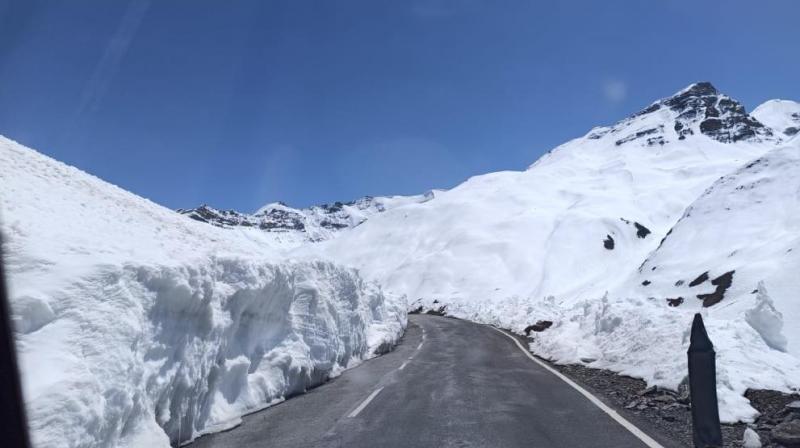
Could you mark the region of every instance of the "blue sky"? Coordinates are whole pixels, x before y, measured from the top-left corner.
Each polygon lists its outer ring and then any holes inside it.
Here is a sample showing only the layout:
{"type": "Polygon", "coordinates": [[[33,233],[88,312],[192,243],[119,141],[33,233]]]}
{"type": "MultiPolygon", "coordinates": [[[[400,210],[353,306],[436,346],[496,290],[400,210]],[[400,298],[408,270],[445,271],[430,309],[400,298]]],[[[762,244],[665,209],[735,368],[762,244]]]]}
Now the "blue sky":
{"type": "Polygon", "coordinates": [[[800,59],[798,55],[800,1],[517,1],[461,0],[225,1],[77,1],[0,0],[0,133],[171,208],[210,205],[250,211],[277,199],[298,206],[373,195],[420,193],[432,188],[450,188],[472,175],[507,169],[523,169],[547,150],[598,125],[609,124],[695,81],[708,80],[752,109],[769,98],[800,99],[800,59]]]}

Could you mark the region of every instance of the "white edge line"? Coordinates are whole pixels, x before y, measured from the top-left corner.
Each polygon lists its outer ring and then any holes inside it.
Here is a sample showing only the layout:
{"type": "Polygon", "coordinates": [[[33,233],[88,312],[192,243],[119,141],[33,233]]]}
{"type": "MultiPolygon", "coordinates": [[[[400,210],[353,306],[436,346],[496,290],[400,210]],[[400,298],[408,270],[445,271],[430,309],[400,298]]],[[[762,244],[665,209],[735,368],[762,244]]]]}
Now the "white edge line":
{"type": "Polygon", "coordinates": [[[410,361],[411,360],[408,360],[404,362],[398,369],[399,370],[403,370],[407,365],[410,361]]]}
{"type": "Polygon", "coordinates": [[[420,350],[422,347],[424,343],[424,340],[422,343],[421,341],[417,348],[417,350],[420,350]]]}
{"type": "Polygon", "coordinates": [[[353,418],[357,416],[385,387],[380,387],[374,391],[355,409],[348,415],[349,418],[353,418]]]}
{"type": "Polygon", "coordinates": [[[623,417],[616,411],[608,406],[599,399],[586,390],[564,375],[532,355],[529,350],[525,349],[518,339],[510,335],[504,331],[493,326],[489,326],[514,341],[518,348],[529,358],[562,380],[580,393],[604,412],[639,439],[646,445],[651,448],[664,448],[664,447],[623,417]]]}

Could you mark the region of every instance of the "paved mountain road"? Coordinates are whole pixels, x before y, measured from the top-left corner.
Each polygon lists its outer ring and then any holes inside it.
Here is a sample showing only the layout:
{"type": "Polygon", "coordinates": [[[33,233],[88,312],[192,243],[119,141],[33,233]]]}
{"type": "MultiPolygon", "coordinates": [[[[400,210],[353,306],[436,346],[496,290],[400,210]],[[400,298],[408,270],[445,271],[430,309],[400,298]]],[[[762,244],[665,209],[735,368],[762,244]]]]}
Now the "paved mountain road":
{"type": "MultiPolygon", "coordinates": [[[[434,316],[412,315],[404,340],[394,351],[348,371],[331,382],[278,405],[245,417],[242,425],[229,431],[202,437],[192,444],[192,448],[300,447],[647,447],[645,443],[630,430],[557,376],[529,358],[510,337],[488,326],[434,316]]],[[[665,447],[674,445],[648,430],[665,447]]]]}

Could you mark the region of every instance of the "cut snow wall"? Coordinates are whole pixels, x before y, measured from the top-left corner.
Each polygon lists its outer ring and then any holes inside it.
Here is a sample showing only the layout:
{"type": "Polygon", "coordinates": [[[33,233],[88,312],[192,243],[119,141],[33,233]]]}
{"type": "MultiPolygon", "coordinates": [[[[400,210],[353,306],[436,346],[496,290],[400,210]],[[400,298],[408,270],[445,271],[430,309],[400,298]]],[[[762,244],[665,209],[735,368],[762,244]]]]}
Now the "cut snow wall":
{"type": "Polygon", "coordinates": [[[381,345],[395,342],[405,325],[404,309],[389,302],[376,286],[362,282],[355,271],[342,269],[328,263],[266,264],[246,259],[212,259],[202,266],[107,266],[75,282],[69,289],[48,297],[43,292],[22,294],[27,306],[15,308],[17,323],[38,323],[20,325],[20,348],[33,436],[37,447],[90,446],[165,446],[238,423],[239,416],[316,385],[367,357],[381,345]],[[49,314],[51,321],[42,324],[42,309],[50,309],[48,302],[56,307],[49,314]]]}

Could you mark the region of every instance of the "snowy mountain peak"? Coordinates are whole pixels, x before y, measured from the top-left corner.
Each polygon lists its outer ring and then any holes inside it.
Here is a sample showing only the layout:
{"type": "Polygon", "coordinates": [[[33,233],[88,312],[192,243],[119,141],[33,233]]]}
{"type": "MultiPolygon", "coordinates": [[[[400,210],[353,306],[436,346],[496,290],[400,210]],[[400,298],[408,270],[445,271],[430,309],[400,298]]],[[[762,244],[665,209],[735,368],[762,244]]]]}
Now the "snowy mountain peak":
{"type": "Polygon", "coordinates": [[[702,96],[714,95],[718,95],[719,91],[710,82],[706,81],[702,81],[700,82],[694,83],[688,86],[677,93],[673,96],[687,95],[702,96]]]}
{"type": "Polygon", "coordinates": [[[783,141],[781,134],[766,126],[754,116],[747,113],[744,106],[734,99],[721,93],[710,82],[699,82],[690,85],[669,97],[658,100],[649,106],[612,126],[594,129],[587,135],[588,139],[600,139],[611,135],[617,147],[632,142],[645,146],[662,146],[674,141],[680,141],[692,136],[706,136],[722,143],[733,143],[741,141],[779,143],[783,141]]]}
{"type": "Polygon", "coordinates": [[[741,140],[754,141],[774,140],[773,131],[748,113],[741,103],[721,93],[710,82],[699,82],[691,85],[672,96],[659,101],[638,114],[653,112],[662,108],[667,108],[675,114],[673,129],[677,134],[679,140],[683,140],[689,135],[693,135],[698,131],[702,134],[721,142],[726,143],[736,142],[741,140]]]}

